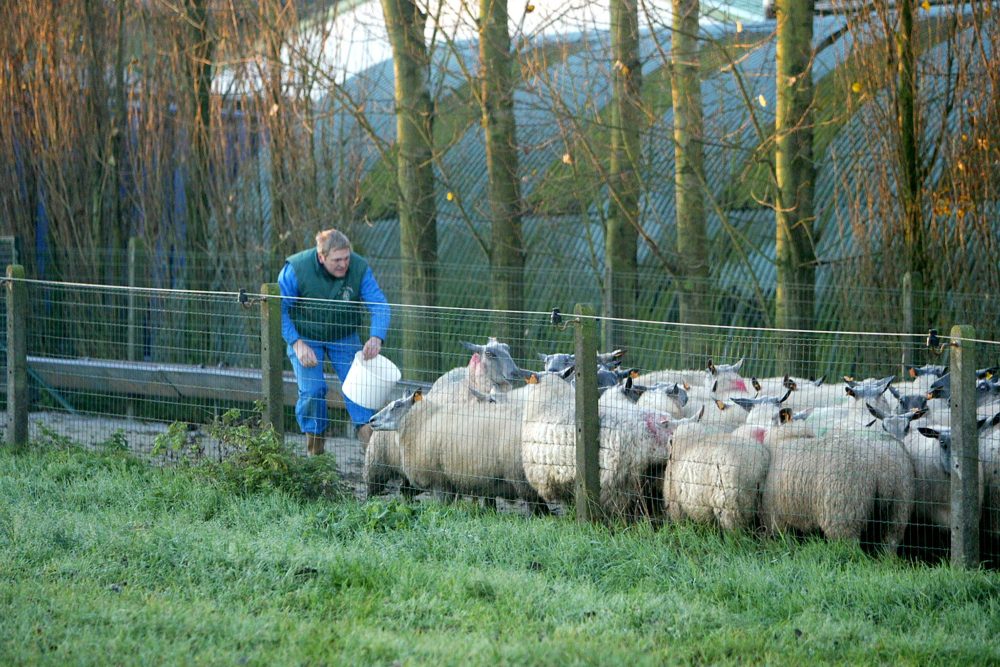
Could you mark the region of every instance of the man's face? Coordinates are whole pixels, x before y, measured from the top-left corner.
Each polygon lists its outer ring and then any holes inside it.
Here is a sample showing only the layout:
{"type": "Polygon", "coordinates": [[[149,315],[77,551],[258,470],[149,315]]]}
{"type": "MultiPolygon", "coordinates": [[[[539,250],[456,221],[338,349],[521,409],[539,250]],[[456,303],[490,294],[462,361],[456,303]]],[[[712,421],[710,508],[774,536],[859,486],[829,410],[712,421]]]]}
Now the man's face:
{"type": "Polygon", "coordinates": [[[320,254],[319,257],[326,271],[336,278],[341,278],[345,276],[348,270],[351,252],[349,248],[342,248],[333,250],[326,254],[320,254]]]}

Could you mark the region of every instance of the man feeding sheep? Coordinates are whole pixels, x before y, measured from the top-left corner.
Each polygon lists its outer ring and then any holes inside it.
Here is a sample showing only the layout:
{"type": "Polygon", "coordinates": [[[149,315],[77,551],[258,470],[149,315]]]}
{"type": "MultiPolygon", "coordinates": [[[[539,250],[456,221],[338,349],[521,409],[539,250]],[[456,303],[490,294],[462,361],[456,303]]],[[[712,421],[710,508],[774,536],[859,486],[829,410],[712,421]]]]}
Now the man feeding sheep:
{"type": "MultiPolygon", "coordinates": [[[[323,362],[327,357],[343,384],[357,351],[361,349],[364,360],[378,357],[390,323],[390,311],[384,295],[365,259],[352,251],[350,240],[337,229],[327,229],[316,234],[316,246],[288,257],[278,276],[281,297],[282,333],[297,381],[298,395],[295,412],[299,427],[306,436],[308,454],[323,454],[325,445],[325,431],[328,423],[326,397],[327,387],[323,373],[323,362]],[[362,323],[362,304],[371,315],[370,336],[362,347],[358,331],[362,323]]],[[[345,396],[344,400],[359,440],[366,444],[372,433],[368,422],[375,411],[356,404],[345,396]]]]}

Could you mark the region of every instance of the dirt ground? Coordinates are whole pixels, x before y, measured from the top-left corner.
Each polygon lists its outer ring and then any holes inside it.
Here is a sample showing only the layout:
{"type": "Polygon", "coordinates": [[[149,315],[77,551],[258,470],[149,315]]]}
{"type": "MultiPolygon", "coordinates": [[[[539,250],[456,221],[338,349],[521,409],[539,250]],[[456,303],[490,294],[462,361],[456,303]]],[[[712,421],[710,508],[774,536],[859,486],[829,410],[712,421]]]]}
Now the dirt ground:
{"type": "MultiPolygon", "coordinates": [[[[95,447],[120,436],[134,453],[154,463],[170,463],[171,455],[153,457],[151,453],[157,436],[166,433],[169,425],[164,423],[90,414],[73,414],[55,411],[41,411],[29,413],[29,438],[36,442],[68,441],[88,447],[95,447]]],[[[334,454],[341,477],[355,488],[355,495],[364,499],[365,493],[362,475],[364,452],[361,443],[352,437],[328,437],[326,444],[326,451],[334,454]]],[[[189,438],[198,440],[208,458],[220,458],[219,443],[202,430],[191,431],[189,438]]],[[[298,454],[306,455],[305,436],[296,433],[286,433],[285,440],[298,454]]],[[[7,412],[0,412],[0,424],[6,438],[7,412]]]]}

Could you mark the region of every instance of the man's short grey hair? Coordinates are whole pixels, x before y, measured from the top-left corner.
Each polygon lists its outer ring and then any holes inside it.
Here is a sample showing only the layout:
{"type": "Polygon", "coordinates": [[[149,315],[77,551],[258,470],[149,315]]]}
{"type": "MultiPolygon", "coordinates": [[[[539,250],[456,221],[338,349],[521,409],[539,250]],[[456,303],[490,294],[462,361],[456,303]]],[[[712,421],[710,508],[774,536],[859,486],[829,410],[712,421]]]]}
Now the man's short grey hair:
{"type": "Polygon", "coordinates": [[[350,240],[341,231],[334,229],[328,229],[319,232],[315,237],[317,250],[321,255],[326,255],[335,250],[346,248],[350,250],[352,248],[350,240]]]}

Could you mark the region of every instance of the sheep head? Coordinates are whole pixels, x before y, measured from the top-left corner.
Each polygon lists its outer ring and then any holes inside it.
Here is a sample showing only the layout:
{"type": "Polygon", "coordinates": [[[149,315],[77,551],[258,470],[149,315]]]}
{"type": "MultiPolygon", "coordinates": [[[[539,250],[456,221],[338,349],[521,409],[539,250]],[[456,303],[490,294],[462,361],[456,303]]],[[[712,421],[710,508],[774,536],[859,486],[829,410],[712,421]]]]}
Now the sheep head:
{"type": "Polygon", "coordinates": [[[468,367],[468,379],[471,386],[482,392],[486,393],[496,388],[506,390],[514,380],[526,377],[527,373],[519,368],[511,356],[509,346],[491,337],[485,345],[479,345],[462,341],[463,346],[474,353],[468,367]]]}
{"type": "Polygon", "coordinates": [[[399,430],[403,419],[416,402],[422,400],[422,391],[416,390],[408,396],[392,401],[369,419],[369,424],[373,430],[399,430]]]}

